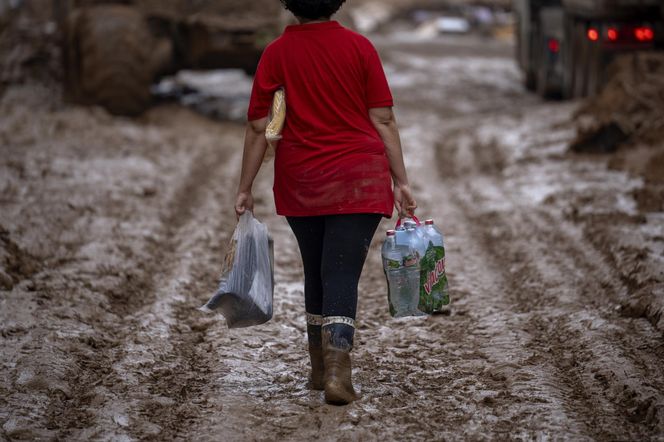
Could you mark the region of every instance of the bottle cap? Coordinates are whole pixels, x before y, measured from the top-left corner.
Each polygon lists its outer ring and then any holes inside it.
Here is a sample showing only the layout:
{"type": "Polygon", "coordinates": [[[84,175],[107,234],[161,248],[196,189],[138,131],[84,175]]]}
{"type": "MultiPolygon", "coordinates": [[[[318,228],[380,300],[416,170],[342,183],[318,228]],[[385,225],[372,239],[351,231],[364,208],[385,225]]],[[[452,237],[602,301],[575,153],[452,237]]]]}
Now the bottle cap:
{"type": "Polygon", "coordinates": [[[434,224],[434,220],[432,219],[428,219],[426,220],[425,221],[425,225],[432,225],[434,224]]]}
{"type": "Polygon", "coordinates": [[[387,230],[386,235],[387,236],[395,236],[395,230],[387,230]]]}
{"type": "Polygon", "coordinates": [[[409,229],[413,229],[417,227],[417,223],[414,221],[412,221],[408,220],[410,221],[405,221],[403,224],[404,228],[409,229]]]}

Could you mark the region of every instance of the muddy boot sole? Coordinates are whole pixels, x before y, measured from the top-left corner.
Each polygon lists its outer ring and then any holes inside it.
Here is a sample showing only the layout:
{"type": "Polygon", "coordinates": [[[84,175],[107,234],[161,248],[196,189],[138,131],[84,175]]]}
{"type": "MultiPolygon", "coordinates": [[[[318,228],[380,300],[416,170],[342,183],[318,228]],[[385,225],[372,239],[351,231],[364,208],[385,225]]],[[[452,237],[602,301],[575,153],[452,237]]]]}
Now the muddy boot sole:
{"type": "Polygon", "coordinates": [[[333,405],[346,405],[358,399],[358,397],[354,390],[349,391],[347,387],[340,383],[336,382],[330,382],[325,385],[325,399],[326,403],[333,405]]]}

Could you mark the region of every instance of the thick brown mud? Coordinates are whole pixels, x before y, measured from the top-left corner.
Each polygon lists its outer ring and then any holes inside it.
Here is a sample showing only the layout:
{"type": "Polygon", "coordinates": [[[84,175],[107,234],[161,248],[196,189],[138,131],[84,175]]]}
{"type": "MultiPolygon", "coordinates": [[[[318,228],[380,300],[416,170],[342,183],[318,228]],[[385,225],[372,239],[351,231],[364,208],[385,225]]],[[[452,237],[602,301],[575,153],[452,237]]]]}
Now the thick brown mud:
{"type": "Polygon", "coordinates": [[[664,220],[660,212],[646,211],[635,198],[644,181],[610,167],[611,156],[572,156],[566,146],[575,134],[569,119],[578,103],[545,103],[523,92],[509,45],[470,38],[420,42],[396,36],[376,38],[395,96],[409,172],[423,217],[433,217],[446,235],[452,306],[449,314],[420,318],[390,319],[379,253],[381,233],[395,221],[384,220],[371,248],[361,283],[353,377],[361,399],[345,408],[325,405],[322,392],[308,390],[302,271],[296,243],[285,221],[273,214],[271,163],[264,167],[255,185],[256,215],[267,224],[275,241],[275,316],[267,325],[228,331],[222,318],[197,311],[214,291],[224,249],[236,221],[232,206],[239,170],[243,131],[241,125],[214,123],[176,106],[157,107],[140,120],[116,119],[99,110],[62,106],[50,91],[30,86],[9,88],[0,99],[0,291],[0,352],[0,439],[83,440],[490,440],[495,439],[664,440],[664,346],[661,321],[664,220]]]}

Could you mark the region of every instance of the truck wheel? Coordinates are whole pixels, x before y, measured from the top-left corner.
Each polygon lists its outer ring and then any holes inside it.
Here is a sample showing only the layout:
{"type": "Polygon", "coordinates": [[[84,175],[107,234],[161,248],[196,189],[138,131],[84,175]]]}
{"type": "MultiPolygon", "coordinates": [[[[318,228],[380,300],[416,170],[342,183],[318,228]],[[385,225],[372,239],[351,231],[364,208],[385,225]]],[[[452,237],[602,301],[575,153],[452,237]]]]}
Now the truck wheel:
{"type": "MultiPolygon", "coordinates": [[[[549,87],[548,77],[547,66],[545,62],[540,62],[539,64],[537,84],[537,94],[541,97],[545,99],[549,99],[553,97],[550,86],[549,87]]],[[[546,51],[546,48],[543,48],[543,51],[546,51]]]]}
{"type": "Polygon", "coordinates": [[[575,50],[574,40],[575,36],[574,31],[574,21],[572,17],[566,15],[564,22],[564,35],[562,48],[563,76],[562,94],[564,99],[572,99],[573,95],[574,65],[575,59],[574,48],[575,50]]]}
{"type": "Polygon", "coordinates": [[[587,62],[589,46],[585,34],[585,25],[582,21],[575,24],[574,53],[574,65],[573,96],[575,98],[584,98],[587,94],[587,73],[588,69],[587,62]]]}
{"type": "Polygon", "coordinates": [[[532,92],[536,91],[537,87],[537,75],[534,71],[528,70],[525,75],[524,84],[527,90],[532,92]]]}
{"type": "Polygon", "coordinates": [[[587,62],[587,84],[586,93],[588,97],[594,95],[598,92],[602,79],[602,51],[599,44],[589,44],[589,56],[587,62]]]}
{"type": "Polygon", "coordinates": [[[166,52],[151,33],[145,18],[136,10],[130,7],[118,5],[103,5],[72,12],[68,21],[65,55],[68,95],[80,103],[101,105],[114,114],[132,116],[138,115],[147,109],[151,101],[150,87],[158,68],[155,54],[162,58],[166,52]]]}
{"type": "Polygon", "coordinates": [[[531,39],[529,47],[529,60],[528,67],[525,72],[524,85],[528,91],[535,92],[537,88],[538,73],[540,61],[540,55],[538,50],[540,38],[537,26],[533,25],[533,30],[529,38],[531,39]]]}

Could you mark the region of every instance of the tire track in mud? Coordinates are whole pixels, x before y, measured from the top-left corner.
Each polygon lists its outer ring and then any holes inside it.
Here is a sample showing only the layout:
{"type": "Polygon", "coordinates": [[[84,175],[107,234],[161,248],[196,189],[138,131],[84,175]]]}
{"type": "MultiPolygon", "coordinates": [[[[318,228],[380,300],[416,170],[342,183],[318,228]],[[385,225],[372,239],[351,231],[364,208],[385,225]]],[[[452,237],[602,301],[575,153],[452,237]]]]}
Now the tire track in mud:
{"type": "MultiPolygon", "coordinates": [[[[633,377],[649,378],[651,382],[660,358],[653,358],[646,352],[633,359],[624,357],[621,353],[632,344],[592,330],[607,325],[611,316],[597,312],[589,312],[577,304],[558,305],[550,300],[559,295],[560,280],[551,280],[551,271],[543,273],[540,265],[532,265],[538,254],[524,248],[537,248],[531,240],[527,246],[513,246],[519,242],[519,237],[507,234],[498,239],[493,235],[485,233],[487,228],[508,222],[515,223],[513,213],[508,220],[485,216],[469,217],[479,227],[475,233],[484,238],[491,253],[497,259],[524,263],[517,271],[513,267],[506,276],[514,308],[531,317],[526,321],[526,328],[532,336],[532,341],[526,347],[534,352],[532,364],[542,360],[556,368],[558,377],[564,380],[564,384],[574,387],[572,393],[575,402],[568,405],[576,415],[591,412],[583,419],[590,422],[588,428],[605,429],[606,433],[594,433],[594,437],[615,437],[615,429],[623,427],[645,405],[647,409],[655,405],[646,397],[650,394],[656,394],[658,390],[633,384],[633,377]],[[631,410],[619,401],[620,397],[607,397],[607,390],[618,390],[621,385],[626,391],[621,396],[634,396],[633,407],[639,410],[631,410]],[[635,361],[647,364],[646,370],[637,368],[635,361]],[[601,404],[602,414],[596,413],[597,404],[601,404]],[[580,325],[575,326],[574,321],[579,321],[580,325]],[[639,386],[645,391],[645,395],[640,391],[639,386]]],[[[607,285],[599,282],[599,289],[594,285],[576,288],[586,295],[606,291],[607,285]]],[[[531,237],[538,234],[521,228],[521,233],[531,237]]],[[[561,272],[573,273],[574,269],[560,266],[561,272]]],[[[620,327],[610,326],[612,332],[618,331],[620,327]]],[[[653,349],[652,344],[645,346],[649,350],[653,349]]],[[[636,330],[642,334],[648,330],[636,330]]],[[[656,406],[651,411],[656,413],[656,406]]]]}
{"type": "MultiPolygon", "coordinates": [[[[189,168],[189,176],[183,185],[179,187],[170,200],[168,212],[160,221],[164,229],[158,236],[164,241],[158,244],[151,244],[150,255],[155,258],[161,256],[171,256],[176,253],[179,240],[178,235],[180,231],[193,215],[193,211],[206,201],[207,193],[205,189],[211,186],[211,178],[215,169],[222,169],[221,165],[228,160],[228,153],[220,149],[212,152],[203,152],[193,159],[189,168]]],[[[144,306],[152,303],[156,294],[154,289],[155,281],[155,274],[159,274],[163,261],[155,259],[155,261],[147,263],[142,267],[139,278],[131,277],[111,293],[109,297],[111,311],[122,317],[144,306]]]]}
{"type": "MultiPolygon", "coordinates": [[[[605,294],[616,303],[627,291],[597,251],[583,239],[575,227],[535,208],[520,204],[497,178],[495,173],[487,175],[487,170],[478,166],[465,177],[456,176],[465,192],[456,193],[455,202],[462,208],[476,236],[480,238],[497,271],[502,273],[509,290],[507,296],[511,305],[527,317],[524,325],[532,338],[526,347],[535,353],[530,363],[550,365],[569,390],[563,397],[570,415],[582,417],[588,436],[604,438],[619,437],[638,438],[651,437],[661,433],[663,429],[661,410],[664,403],[661,393],[664,385],[660,370],[663,357],[657,334],[646,324],[635,324],[617,316],[607,304],[605,294]],[[481,208],[494,206],[498,199],[504,207],[487,212],[481,208]],[[500,262],[511,263],[511,268],[495,264],[500,262]]],[[[479,161],[464,159],[464,165],[483,164],[482,158],[497,150],[497,145],[475,144],[463,154],[480,157],[479,161]]],[[[450,158],[450,152],[439,152],[439,157],[450,158]]]]}
{"type": "MultiPolygon", "coordinates": [[[[463,325],[468,333],[459,333],[445,328],[446,343],[455,342],[462,353],[462,359],[451,358],[452,374],[460,378],[447,394],[458,396],[460,391],[464,394],[458,400],[467,407],[481,389],[489,390],[481,395],[477,410],[479,413],[463,423],[464,427],[479,430],[480,434],[509,435],[520,434],[526,437],[562,434],[579,438],[588,433],[583,420],[567,412],[565,406],[566,391],[547,367],[529,363],[531,352],[524,350],[532,338],[523,324],[526,314],[512,311],[503,296],[509,286],[494,256],[488,255],[464,208],[458,201],[456,195],[464,193],[456,176],[444,176],[440,186],[448,197],[441,201],[439,194],[419,193],[421,214],[427,211],[443,221],[443,232],[448,225],[447,233],[450,280],[452,295],[453,319],[458,311],[467,312],[466,320],[451,327],[463,325]],[[481,361],[474,374],[464,373],[465,358],[475,358],[481,361]]],[[[441,158],[436,156],[434,147],[439,138],[433,130],[426,136],[422,135],[432,122],[406,112],[404,137],[406,146],[417,143],[421,146],[414,170],[417,187],[438,185],[434,176],[438,176],[436,164],[441,164],[441,158]],[[422,177],[428,177],[428,183],[421,182],[422,177]],[[409,141],[410,135],[418,138],[409,141]]],[[[444,169],[456,169],[456,164],[449,158],[444,159],[448,162],[444,169]]],[[[461,173],[465,176],[470,172],[461,166],[461,173]]]]}
{"type": "Polygon", "coordinates": [[[150,262],[142,262],[125,282],[106,293],[110,311],[116,315],[117,322],[103,321],[95,325],[101,338],[92,342],[93,354],[78,352],[70,376],[71,394],[54,400],[49,407],[49,429],[59,429],[59,437],[85,438],[103,435],[107,437],[154,436],[164,429],[168,435],[175,423],[191,418],[191,414],[181,408],[191,403],[192,395],[200,391],[206,380],[190,373],[204,373],[206,363],[195,347],[207,327],[206,322],[181,313],[181,306],[187,299],[181,292],[208,291],[203,278],[190,279],[189,275],[211,274],[209,268],[194,269],[194,263],[202,259],[204,264],[212,265],[210,253],[219,251],[232,226],[216,215],[221,213],[221,205],[229,203],[226,193],[229,177],[234,175],[227,170],[230,156],[230,146],[203,150],[189,163],[187,178],[169,198],[166,212],[160,222],[162,229],[148,245],[150,262]],[[151,361],[147,356],[151,351],[156,355],[151,361]],[[164,383],[168,386],[160,391],[158,386],[164,383]],[[176,316],[182,317],[182,323],[177,323],[176,316]]]}
{"type": "Polygon", "coordinates": [[[136,406],[141,412],[142,422],[136,419],[132,434],[138,437],[157,436],[167,439],[185,437],[208,405],[205,391],[213,380],[209,375],[218,361],[214,360],[211,344],[204,345],[207,328],[217,321],[194,310],[201,303],[200,294],[211,294],[214,288],[208,275],[216,274],[222,254],[220,252],[232,233],[236,220],[223,218],[222,213],[229,215],[228,207],[232,207],[234,194],[226,189],[232,189],[235,181],[234,165],[240,163],[236,156],[223,158],[227,163],[221,168],[221,161],[210,163],[215,170],[203,174],[208,178],[201,188],[201,201],[184,220],[177,233],[178,245],[172,253],[177,263],[155,275],[157,300],[145,311],[140,312],[140,328],[134,337],[135,343],[129,343],[123,360],[118,363],[119,372],[139,373],[138,380],[146,400],[141,398],[136,406]],[[149,354],[156,368],[145,370],[145,354],[149,354]]]}

